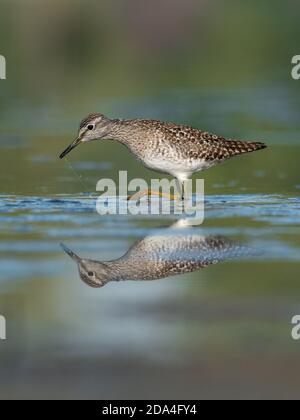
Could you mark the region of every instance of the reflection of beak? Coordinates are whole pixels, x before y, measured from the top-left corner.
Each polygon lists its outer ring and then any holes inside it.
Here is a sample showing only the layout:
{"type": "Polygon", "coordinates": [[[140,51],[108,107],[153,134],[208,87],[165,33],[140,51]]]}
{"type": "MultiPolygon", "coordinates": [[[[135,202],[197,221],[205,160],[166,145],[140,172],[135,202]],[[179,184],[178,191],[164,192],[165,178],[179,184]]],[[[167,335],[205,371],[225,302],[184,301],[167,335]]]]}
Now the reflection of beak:
{"type": "Polygon", "coordinates": [[[81,260],[79,256],[77,255],[71,250],[62,243],[60,244],[63,249],[71,258],[77,262],[80,262],[81,260]]]}
{"type": "Polygon", "coordinates": [[[62,152],[59,157],[61,160],[64,157],[72,150],[81,142],[81,139],[79,137],[77,138],[62,152]]]}

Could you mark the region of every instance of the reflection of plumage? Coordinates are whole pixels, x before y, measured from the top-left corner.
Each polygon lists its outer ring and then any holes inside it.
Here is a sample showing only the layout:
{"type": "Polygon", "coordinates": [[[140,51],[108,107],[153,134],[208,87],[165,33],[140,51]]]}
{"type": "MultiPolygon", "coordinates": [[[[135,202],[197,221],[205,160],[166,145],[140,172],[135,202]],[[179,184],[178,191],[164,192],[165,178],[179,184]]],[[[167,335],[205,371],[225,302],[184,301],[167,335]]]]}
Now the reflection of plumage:
{"type": "Polygon", "coordinates": [[[84,282],[93,287],[101,287],[110,281],[131,280],[151,280],[163,278],[173,275],[196,271],[197,270],[230,259],[237,258],[251,254],[250,249],[226,238],[221,236],[205,236],[198,234],[196,230],[192,229],[182,231],[166,229],[155,234],[149,235],[138,241],[121,257],[115,260],[102,262],[80,258],[70,250],[63,245],[64,250],[78,263],[79,272],[81,277],[84,282]]]}

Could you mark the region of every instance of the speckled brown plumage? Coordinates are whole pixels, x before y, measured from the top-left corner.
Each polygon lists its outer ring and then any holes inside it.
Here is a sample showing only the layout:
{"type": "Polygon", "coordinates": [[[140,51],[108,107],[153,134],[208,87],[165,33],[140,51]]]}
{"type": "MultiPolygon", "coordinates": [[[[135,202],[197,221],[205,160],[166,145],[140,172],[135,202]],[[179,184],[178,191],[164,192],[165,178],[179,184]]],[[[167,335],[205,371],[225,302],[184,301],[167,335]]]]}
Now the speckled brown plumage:
{"type": "Polygon", "coordinates": [[[195,271],[220,262],[245,256],[252,255],[254,251],[247,247],[221,236],[203,236],[193,229],[185,230],[181,230],[163,229],[138,241],[121,257],[115,260],[102,262],[80,258],[70,250],[64,246],[65,251],[77,262],[81,279],[90,286],[95,287],[100,287],[111,281],[130,280],[154,280],[195,271]]]}
{"type": "Polygon", "coordinates": [[[154,170],[170,174],[175,177],[181,182],[190,177],[193,173],[207,169],[232,157],[266,148],[265,143],[257,142],[250,142],[228,139],[198,129],[183,125],[155,120],[139,119],[126,120],[116,119],[110,119],[101,114],[94,113],[89,115],[80,122],[78,137],[59,157],[63,157],[79,144],[98,139],[115,139],[124,145],[147,167],[154,170]]]}

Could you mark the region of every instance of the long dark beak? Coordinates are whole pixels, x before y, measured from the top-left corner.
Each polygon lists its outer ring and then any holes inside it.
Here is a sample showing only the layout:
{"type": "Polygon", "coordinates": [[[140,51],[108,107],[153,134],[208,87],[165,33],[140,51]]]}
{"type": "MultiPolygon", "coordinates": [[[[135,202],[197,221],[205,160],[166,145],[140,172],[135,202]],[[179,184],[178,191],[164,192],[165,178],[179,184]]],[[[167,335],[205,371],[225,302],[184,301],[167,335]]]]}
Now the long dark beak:
{"type": "Polygon", "coordinates": [[[79,137],[77,138],[62,152],[59,157],[61,160],[64,157],[72,150],[78,145],[80,144],[81,140],[79,137]]]}
{"type": "Polygon", "coordinates": [[[68,247],[62,243],[60,244],[64,251],[74,260],[78,263],[81,261],[81,258],[71,250],[68,247]]]}

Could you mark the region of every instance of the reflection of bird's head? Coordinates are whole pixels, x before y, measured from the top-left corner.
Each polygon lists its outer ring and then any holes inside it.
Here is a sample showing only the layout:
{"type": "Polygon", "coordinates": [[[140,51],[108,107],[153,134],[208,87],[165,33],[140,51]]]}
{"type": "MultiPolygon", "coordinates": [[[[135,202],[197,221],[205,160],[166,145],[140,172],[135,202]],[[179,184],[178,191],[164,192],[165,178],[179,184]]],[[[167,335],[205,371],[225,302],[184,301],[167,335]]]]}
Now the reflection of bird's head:
{"type": "Polygon", "coordinates": [[[92,287],[97,288],[104,286],[109,280],[109,270],[106,264],[96,261],[81,258],[71,250],[63,244],[60,244],[64,250],[73,260],[77,262],[78,266],[79,273],[82,280],[87,284],[92,287]]]}

